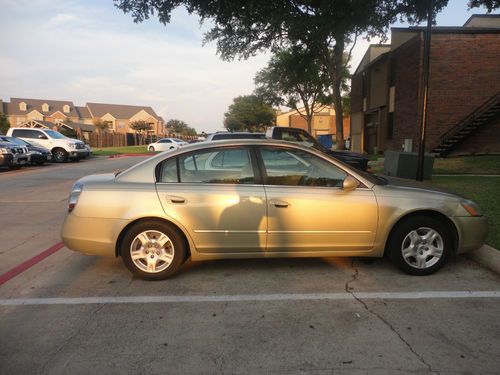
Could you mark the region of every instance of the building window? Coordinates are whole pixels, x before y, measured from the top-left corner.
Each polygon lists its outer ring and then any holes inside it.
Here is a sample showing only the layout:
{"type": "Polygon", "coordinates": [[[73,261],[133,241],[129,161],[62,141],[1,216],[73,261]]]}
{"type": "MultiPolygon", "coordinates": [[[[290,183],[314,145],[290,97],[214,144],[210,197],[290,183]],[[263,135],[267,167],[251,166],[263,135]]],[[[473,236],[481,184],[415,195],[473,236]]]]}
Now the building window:
{"type": "Polygon", "coordinates": [[[387,139],[391,140],[392,138],[393,140],[394,132],[394,112],[390,112],[388,113],[387,126],[387,139]]]}
{"type": "Polygon", "coordinates": [[[66,105],[63,106],[63,112],[65,113],[69,113],[70,111],[70,106],[66,104],[66,105]]]}
{"type": "Polygon", "coordinates": [[[48,112],[49,110],[49,105],[46,103],[45,102],[42,106],[42,111],[44,112],[48,112]]]}
{"type": "Polygon", "coordinates": [[[25,111],[27,110],[27,106],[25,102],[21,102],[20,104],[19,102],[19,108],[21,111],[25,111]]]}

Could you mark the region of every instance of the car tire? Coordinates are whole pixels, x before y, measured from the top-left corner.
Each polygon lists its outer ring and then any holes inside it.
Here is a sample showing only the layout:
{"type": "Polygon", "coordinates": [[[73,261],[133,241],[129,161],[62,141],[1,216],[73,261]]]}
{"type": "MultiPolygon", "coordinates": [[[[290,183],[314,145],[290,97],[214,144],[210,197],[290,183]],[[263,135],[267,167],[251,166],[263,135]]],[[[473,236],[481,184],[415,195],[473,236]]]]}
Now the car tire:
{"type": "Polygon", "coordinates": [[[55,148],[57,149],[52,150],[53,158],[56,163],[63,163],[67,161],[68,159],[68,154],[64,149],[60,148],[55,148]]]}
{"type": "Polygon", "coordinates": [[[427,216],[414,216],[404,219],[399,223],[393,230],[388,241],[387,252],[390,259],[397,267],[406,273],[411,275],[422,276],[429,275],[437,271],[446,263],[453,251],[453,245],[451,232],[449,226],[433,217],[427,216]]]}
{"type": "Polygon", "coordinates": [[[121,242],[120,250],[123,261],[126,266],[134,275],[146,280],[163,280],[176,274],[179,270],[186,259],[187,247],[185,242],[182,236],[176,228],[164,222],[150,220],[142,221],[132,226],[126,233],[121,242]]]}
{"type": "Polygon", "coordinates": [[[154,152],[155,150],[153,146],[150,146],[149,149],[150,152],[154,152]]]}

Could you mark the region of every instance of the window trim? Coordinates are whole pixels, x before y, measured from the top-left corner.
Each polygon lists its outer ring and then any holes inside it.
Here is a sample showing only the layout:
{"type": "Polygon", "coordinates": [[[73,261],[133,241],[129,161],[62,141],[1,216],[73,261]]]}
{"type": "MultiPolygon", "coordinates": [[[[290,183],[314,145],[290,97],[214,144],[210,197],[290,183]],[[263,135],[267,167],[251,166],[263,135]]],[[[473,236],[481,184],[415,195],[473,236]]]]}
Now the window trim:
{"type": "MultiPolygon", "coordinates": [[[[277,185],[268,183],[268,178],[263,158],[262,159],[261,149],[270,148],[280,149],[288,151],[301,151],[321,159],[345,173],[347,179],[347,176],[351,176],[355,178],[359,181],[359,179],[355,177],[348,171],[335,164],[331,160],[310,152],[306,149],[301,149],[290,147],[285,146],[287,145],[274,146],[276,145],[259,145],[254,147],[256,148],[255,152],[257,158],[259,162],[259,169],[261,170],[262,178],[262,183],[264,186],[275,187],[297,188],[330,189],[338,189],[342,190],[342,187],[332,186],[317,186],[295,185],[277,185]]],[[[361,180],[360,185],[356,190],[362,188],[367,188],[361,180]]]]}
{"type": "Polygon", "coordinates": [[[204,149],[185,152],[162,160],[155,166],[155,183],[160,184],[183,184],[212,185],[243,186],[248,186],[263,185],[263,178],[262,169],[258,162],[256,146],[252,145],[232,145],[228,146],[216,146],[204,149]],[[215,152],[219,150],[229,150],[231,149],[241,149],[247,150],[250,158],[250,161],[254,175],[254,182],[251,184],[241,184],[219,183],[218,184],[203,182],[182,182],[180,176],[180,158],[182,157],[187,158],[195,154],[204,153],[215,152]],[[177,182],[162,182],[160,181],[163,164],[172,158],[176,159],[177,178],[177,182]]]}

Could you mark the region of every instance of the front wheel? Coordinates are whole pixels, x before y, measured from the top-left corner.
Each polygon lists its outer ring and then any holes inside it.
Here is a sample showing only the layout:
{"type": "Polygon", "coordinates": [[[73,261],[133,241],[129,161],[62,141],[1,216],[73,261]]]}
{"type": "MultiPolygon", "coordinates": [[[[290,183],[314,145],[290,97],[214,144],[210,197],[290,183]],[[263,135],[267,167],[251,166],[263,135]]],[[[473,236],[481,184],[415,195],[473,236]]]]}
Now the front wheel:
{"type": "Polygon", "coordinates": [[[452,238],[448,226],[433,217],[419,216],[416,216],[405,219],[396,226],[390,236],[387,249],[389,257],[396,266],[406,273],[419,276],[429,275],[440,269],[447,261],[453,250],[452,238]]]}
{"type": "Polygon", "coordinates": [[[68,159],[68,154],[64,149],[58,148],[52,152],[53,154],[54,161],[58,163],[62,163],[67,161],[68,159]]]}
{"type": "Polygon", "coordinates": [[[155,150],[153,146],[150,146],[149,149],[150,152],[154,152],[155,150]]]}
{"type": "Polygon", "coordinates": [[[141,222],[132,227],[124,236],[120,249],[123,260],[128,269],[135,275],[146,280],[161,280],[169,277],[177,273],[185,260],[187,251],[185,243],[182,238],[177,229],[166,223],[150,220],[141,222]]]}

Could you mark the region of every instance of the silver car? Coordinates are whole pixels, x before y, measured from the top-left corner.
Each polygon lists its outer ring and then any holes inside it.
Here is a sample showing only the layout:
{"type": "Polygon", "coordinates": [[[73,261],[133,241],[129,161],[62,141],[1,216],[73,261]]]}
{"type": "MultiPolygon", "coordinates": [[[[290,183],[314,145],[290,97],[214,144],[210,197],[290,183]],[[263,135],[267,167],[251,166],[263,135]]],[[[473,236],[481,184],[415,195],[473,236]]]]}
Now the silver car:
{"type": "Polygon", "coordinates": [[[346,256],[381,257],[385,254],[404,272],[414,275],[428,275],[442,267],[453,254],[476,249],[482,245],[487,233],[486,221],[477,205],[470,201],[451,194],[422,188],[392,185],[380,177],[364,173],[315,150],[286,142],[267,140],[233,140],[198,143],[156,155],[120,173],[87,176],[75,183],[69,198],[69,212],[63,225],[61,237],[68,248],[88,254],[122,257],[125,264],[136,276],[151,280],[164,279],[176,273],[189,256],[194,261],[228,258],[311,257],[346,256]]]}

